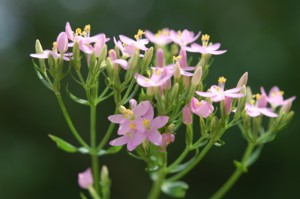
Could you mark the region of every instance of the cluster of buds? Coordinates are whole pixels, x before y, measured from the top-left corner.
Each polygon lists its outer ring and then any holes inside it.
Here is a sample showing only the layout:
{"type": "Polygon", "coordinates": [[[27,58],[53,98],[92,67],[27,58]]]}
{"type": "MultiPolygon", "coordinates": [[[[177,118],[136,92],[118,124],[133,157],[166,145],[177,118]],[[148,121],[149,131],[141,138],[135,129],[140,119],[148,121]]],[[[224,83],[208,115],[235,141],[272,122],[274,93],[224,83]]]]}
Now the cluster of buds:
{"type": "MultiPolygon", "coordinates": [[[[133,39],[124,35],[113,37],[114,48],[108,50],[107,43],[110,39],[103,33],[91,36],[91,25],[86,25],[82,31],[79,27],[74,32],[68,22],[64,31],[59,34],[51,50],[43,50],[42,46],[37,39],[36,44],[36,53],[29,55],[38,59],[39,64],[34,64],[37,74],[44,84],[58,95],[60,91],[61,80],[73,70],[77,75],[77,79],[72,75],[73,79],[83,87],[86,93],[86,99],[80,99],[67,90],[70,97],[75,101],[81,104],[95,106],[109,97],[114,96],[116,114],[109,116],[108,120],[114,124],[119,124],[117,133],[120,137],[111,140],[109,144],[113,146],[120,146],[127,145],[127,150],[134,156],[144,160],[147,164],[149,171],[160,171],[156,168],[164,168],[164,176],[173,173],[179,172],[178,176],[182,175],[180,169],[173,171],[184,158],[187,153],[196,150],[196,157],[200,147],[208,143],[208,147],[222,143],[221,138],[225,131],[232,126],[238,124],[246,139],[257,144],[265,143],[272,140],[278,131],[291,120],[293,113],[290,109],[295,97],[284,100],[282,91],[277,87],[273,87],[268,95],[262,87],[260,94],[252,95],[251,88],[247,87],[248,73],[244,73],[234,88],[225,89],[226,77],[220,77],[217,84],[205,89],[203,82],[208,74],[212,60],[212,56],[224,54],[227,50],[220,50],[220,43],[210,43],[210,35],[192,32],[188,30],[176,31],[165,28],[155,34],[149,31],[138,30],[133,39]],[[175,141],[175,134],[182,123],[186,125],[186,143],[187,147],[182,156],[167,169],[166,147],[175,141]],[[194,115],[199,117],[200,134],[201,138],[194,143],[195,136],[193,131],[194,121],[194,115]],[[200,55],[199,61],[192,65],[187,53],[196,53],[200,55]],[[267,131],[262,128],[262,116],[271,117],[267,131]],[[105,88],[99,96],[98,94],[101,73],[104,78],[105,88]],[[88,74],[83,75],[82,64],[84,59],[86,62],[88,74]],[[131,104],[129,110],[123,106],[127,103],[131,104]],[[153,47],[147,47],[148,43],[153,43],[153,47]],[[69,62],[69,67],[63,67],[69,62]],[[201,35],[201,42],[197,42],[201,35]],[[131,153],[135,151],[137,155],[131,153]]],[[[79,175],[79,185],[85,189],[89,189],[92,194],[93,177],[90,170],[79,175]]],[[[191,165],[195,165],[199,158],[195,157],[191,165]]],[[[110,138],[109,132],[104,138],[110,138]]]]}

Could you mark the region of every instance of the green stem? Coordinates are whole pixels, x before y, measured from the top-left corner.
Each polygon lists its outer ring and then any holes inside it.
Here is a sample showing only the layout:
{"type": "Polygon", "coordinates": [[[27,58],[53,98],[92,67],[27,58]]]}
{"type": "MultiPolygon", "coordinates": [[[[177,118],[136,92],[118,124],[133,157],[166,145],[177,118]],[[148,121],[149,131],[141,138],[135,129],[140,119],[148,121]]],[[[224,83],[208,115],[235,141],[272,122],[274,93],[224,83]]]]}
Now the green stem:
{"type": "Polygon", "coordinates": [[[196,157],[194,161],[183,170],[175,175],[169,178],[168,181],[175,181],[181,178],[185,175],[191,170],[204,158],[207,153],[211,148],[214,144],[214,139],[211,139],[210,141],[201,152],[199,155],[199,156],[196,157]]]}
{"type": "Polygon", "coordinates": [[[64,102],[60,93],[56,93],[56,97],[57,99],[63,114],[68,125],[72,133],[79,143],[83,146],[89,150],[90,150],[90,148],[88,144],[84,141],[77,131],[73,124],[69,115],[65,106],[64,102]]]}
{"type": "Polygon", "coordinates": [[[91,153],[92,169],[93,172],[94,186],[97,193],[100,193],[99,174],[99,166],[97,152],[97,148],[96,129],[96,107],[95,105],[91,105],[90,108],[90,137],[91,147],[93,151],[93,153],[91,153]]]}
{"type": "Polygon", "coordinates": [[[155,181],[152,187],[147,199],[158,199],[160,195],[161,191],[161,186],[165,178],[166,174],[166,172],[164,168],[160,170],[158,177],[155,181]]]}
{"type": "Polygon", "coordinates": [[[253,151],[256,145],[252,143],[248,142],[248,145],[242,158],[241,165],[242,165],[241,167],[237,167],[235,171],[230,177],[223,185],[211,198],[212,199],[219,199],[223,197],[232,187],[237,181],[242,174],[244,173],[247,168],[247,162],[253,151]]]}
{"type": "Polygon", "coordinates": [[[176,160],[167,168],[168,172],[171,172],[177,165],[181,163],[190,151],[190,147],[186,147],[184,150],[176,160]]]}
{"type": "Polygon", "coordinates": [[[100,151],[102,148],[103,150],[103,148],[108,141],[112,133],[115,126],[115,125],[114,123],[110,123],[109,127],[105,135],[99,144],[97,148],[97,151],[100,151]]]}

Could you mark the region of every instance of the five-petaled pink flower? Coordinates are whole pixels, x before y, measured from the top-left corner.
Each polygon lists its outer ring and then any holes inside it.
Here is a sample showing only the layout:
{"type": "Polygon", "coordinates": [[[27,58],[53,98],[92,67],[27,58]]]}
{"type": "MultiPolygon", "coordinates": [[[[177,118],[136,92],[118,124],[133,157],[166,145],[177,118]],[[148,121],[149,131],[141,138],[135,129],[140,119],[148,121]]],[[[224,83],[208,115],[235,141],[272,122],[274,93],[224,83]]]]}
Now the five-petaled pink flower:
{"type": "Polygon", "coordinates": [[[174,70],[173,65],[171,66],[167,66],[162,68],[160,67],[152,67],[152,74],[150,78],[148,78],[139,74],[135,74],[135,78],[136,78],[138,84],[143,87],[156,87],[164,85],[173,75],[174,74],[174,70]]]}
{"type": "Polygon", "coordinates": [[[218,81],[219,82],[218,86],[216,85],[211,86],[208,92],[204,92],[196,91],[197,94],[203,97],[207,97],[212,99],[211,100],[214,102],[217,102],[225,100],[225,97],[234,98],[239,98],[244,97],[244,94],[240,93],[239,93],[242,88],[242,87],[230,89],[228,90],[224,90],[226,80],[224,77],[220,77],[218,81]]]}
{"type": "Polygon", "coordinates": [[[192,44],[191,47],[184,47],[185,50],[189,52],[195,52],[203,54],[209,54],[218,55],[223,54],[228,50],[218,50],[220,47],[221,46],[220,43],[210,44],[208,43],[209,39],[209,36],[207,35],[203,35],[202,38],[202,45],[195,43],[192,44]]]}
{"type": "Polygon", "coordinates": [[[164,29],[163,29],[159,31],[155,34],[154,34],[151,32],[147,30],[145,31],[145,35],[148,40],[153,43],[160,46],[164,46],[172,42],[172,39],[170,37],[170,30],[166,28],[164,29]]]}
{"type": "Polygon", "coordinates": [[[283,96],[284,92],[280,90],[277,86],[273,86],[270,91],[268,97],[263,87],[261,87],[261,93],[267,96],[267,102],[269,102],[273,108],[275,108],[279,106],[281,106],[289,102],[289,101],[293,101],[297,98],[294,96],[289,98],[285,100],[284,100],[283,96]]]}
{"type": "Polygon", "coordinates": [[[201,117],[207,118],[207,117],[213,113],[214,109],[214,107],[208,102],[204,100],[199,101],[197,98],[193,97],[191,100],[190,104],[190,108],[193,113],[201,117]]]}
{"type": "Polygon", "coordinates": [[[53,47],[52,50],[44,50],[43,53],[30,54],[31,57],[42,59],[48,59],[49,55],[50,55],[54,58],[59,58],[62,54],[62,58],[67,61],[71,60],[70,59],[69,56],[71,55],[70,53],[66,53],[68,49],[68,40],[67,36],[65,32],[61,32],[58,36],[56,42],[53,43],[53,47]]]}
{"type": "Polygon", "coordinates": [[[195,41],[198,39],[201,33],[202,32],[198,32],[197,35],[193,34],[195,33],[191,31],[184,29],[186,30],[175,32],[177,31],[171,30],[170,33],[170,37],[174,43],[175,43],[182,47],[194,42],[195,41]]]}
{"type": "Polygon", "coordinates": [[[245,109],[247,114],[251,117],[256,117],[262,114],[269,117],[277,117],[278,115],[271,110],[272,109],[266,107],[267,105],[266,101],[267,96],[263,93],[260,95],[261,94],[257,94],[255,95],[256,99],[256,102],[255,100],[251,100],[250,103],[246,103],[245,109]]]}
{"type": "Polygon", "coordinates": [[[78,174],[78,182],[79,186],[83,189],[88,189],[89,186],[90,188],[93,184],[93,179],[92,172],[90,168],[87,169],[83,172],[78,174]]]}

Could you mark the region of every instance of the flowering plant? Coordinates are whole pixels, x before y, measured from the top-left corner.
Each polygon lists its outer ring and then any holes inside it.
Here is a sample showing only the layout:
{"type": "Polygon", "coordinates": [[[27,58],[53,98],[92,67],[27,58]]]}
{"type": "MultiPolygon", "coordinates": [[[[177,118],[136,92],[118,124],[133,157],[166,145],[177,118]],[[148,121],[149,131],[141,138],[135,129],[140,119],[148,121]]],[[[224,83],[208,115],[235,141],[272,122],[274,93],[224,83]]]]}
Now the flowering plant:
{"type": "MultiPolygon", "coordinates": [[[[33,61],[34,68],[41,82],[54,93],[71,132],[78,142],[76,146],[54,135],[49,135],[59,148],[66,152],[88,154],[91,158],[91,167],[78,174],[78,183],[81,188],[88,190],[89,195],[95,199],[109,199],[111,182],[106,165],[99,169],[99,158],[104,155],[115,154],[119,152],[125,144],[129,155],[145,162],[146,170],[153,181],[153,185],[148,196],[149,199],[159,198],[161,191],[171,197],[184,198],[189,185],[180,180],[188,173],[199,164],[213,146],[221,146],[225,143],[221,139],[228,129],[237,125],[248,144],[241,161],[234,161],[236,168],[235,172],[211,198],[220,198],[224,196],[237,180],[258,158],[263,146],[274,139],[279,131],[289,123],[295,113],[290,110],[295,97],[284,100],[282,91],[277,87],[273,87],[268,95],[262,86],[259,94],[252,95],[251,88],[247,86],[248,72],[243,74],[235,87],[230,89],[225,89],[226,77],[220,77],[217,84],[211,86],[207,89],[204,81],[208,74],[212,63],[212,56],[223,54],[227,50],[220,50],[220,43],[211,44],[209,35],[201,35],[201,44],[196,43],[202,33],[196,34],[188,30],[178,31],[164,29],[155,34],[149,31],[138,30],[133,39],[123,35],[113,38],[115,47],[109,50],[106,43],[111,40],[103,33],[91,36],[91,25],[86,25],[82,31],[79,27],[74,32],[68,22],[64,31],[59,34],[51,50],[43,50],[41,43],[37,40],[35,45],[36,53],[29,56],[39,59],[37,63],[33,61]],[[72,120],[61,93],[63,91],[76,103],[89,107],[90,111],[90,143],[86,142],[76,128],[72,120]],[[107,130],[97,129],[98,123],[96,116],[102,112],[96,107],[113,97],[115,106],[108,119],[110,124],[107,130]],[[70,91],[67,84],[66,89],[62,89],[63,78],[68,75],[83,89],[85,96],[79,97],[70,91]],[[180,142],[185,142],[185,147],[175,160],[168,161],[168,145],[175,145],[180,142]],[[189,52],[201,55],[198,62],[194,66],[190,66],[191,62],[187,54],[189,52]],[[176,139],[176,135],[184,132],[181,126],[185,127],[185,141],[176,139]],[[150,41],[154,46],[146,47],[150,41]],[[198,125],[200,130],[195,130],[198,125]]],[[[88,198],[83,191],[80,195],[82,199],[88,198]]]]}

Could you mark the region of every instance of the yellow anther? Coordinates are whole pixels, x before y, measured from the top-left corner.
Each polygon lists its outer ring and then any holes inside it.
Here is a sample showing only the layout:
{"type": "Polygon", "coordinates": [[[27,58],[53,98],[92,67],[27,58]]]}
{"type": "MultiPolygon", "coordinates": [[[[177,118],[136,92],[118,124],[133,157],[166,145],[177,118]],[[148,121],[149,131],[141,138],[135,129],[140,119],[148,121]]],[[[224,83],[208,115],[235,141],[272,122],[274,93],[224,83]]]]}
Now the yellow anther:
{"type": "Polygon", "coordinates": [[[122,113],[124,118],[129,119],[134,119],[134,113],[129,109],[122,109],[122,113]]]}
{"type": "Polygon", "coordinates": [[[280,95],[284,96],[282,95],[284,95],[284,91],[280,91],[280,93],[279,91],[280,95]]]}
{"type": "Polygon", "coordinates": [[[197,108],[198,107],[202,105],[202,102],[200,101],[196,103],[197,108]]]}
{"type": "Polygon", "coordinates": [[[81,35],[82,31],[80,28],[77,28],[75,32],[75,35],[78,35],[76,36],[81,35]]]}
{"type": "Polygon", "coordinates": [[[222,89],[218,86],[217,86],[214,88],[218,91],[220,91],[222,89]]]}
{"type": "Polygon", "coordinates": [[[204,35],[203,34],[201,39],[202,41],[202,45],[206,47],[208,44],[210,37],[209,35],[205,34],[204,35]]]}
{"type": "Polygon", "coordinates": [[[251,99],[253,100],[250,100],[250,104],[253,105],[255,104],[255,100],[251,99]]]}
{"type": "Polygon", "coordinates": [[[148,71],[146,72],[149,78],[151,75],[151,71],[150,70],[146,70],[148,71]]]}
{"type": "Polygon", "coordinates": [[[223,77],[219,77],[218,82],[221,83],[226,83],[226,78],[222,76],[223,77]]]}
{"type": "Polygon", "coordinates": [[[182,32],[180,31],[177,32],[177,36],[179,39],[182,35],[182,32]]]}
{"type": "Polygon", "coordinates": [[[155,37],[158,37],[162,35],[162,31],[160,29],[155,35],[155,37]]]}
{"type": "Polygon", "coordinates": [[[53,51],[55,51],[56,53],[57,49],[57,42],[53,42],[52,52],[53,51]]]}
{"type": "Polygon", "coordinates": [[[255,96],[256,100],[258,100],[262,97],[261,96],[260,94],[256,94],[255,96]]]}
{"type": "Polygon", "coordinates": [[[87,25],[85,25],[84,30],[86,32],[90,32],[91,28],[91,25],[89,24],[87,25]]]}
{"type": "Polygon", "coordinates": [[[86,30],[85,32],[84,30],[81,34],[82,36],[86,36],[87,34],[86,30]]]}
{"type": "Polygon", "coordinates": [[[134,123],[130,123],[129,125],[130,129],[135,130],[136,129],[136,125],[134,123]]]}
{"type": "Polygon", "coordinates": [[[271,95],[271,97],[275,97],[279,95],[282,96],[284,95],[284,91],[276,91],[278,92],[273,92],[271,95]]]}
{"type": "Polygon", "coordinates": [[[159,69],[156,70],[155,73],[157,76],[161,75],[162,71],[163,70],[159,68],[159,69]]]}
{"type": "Polygon", "coordinates": [[[150,129],[150,121],[146,119],[144,119],[142,123],[144,127],[148,129],[149,127],[150,129]]]}
{"type": "Polygon", "coordinates": [[[173,56],[172,60],[173,62],[177,62],[183,57],[180,55],[176,56],[173,56]]]}
{"type": "Polygon", "coordinates": [[[143,30],[139,29],[137,33],[137,34],[134,35],[134,38],[137,40],[141,38],[141,36],[145,34],[145,32],[143,30]]]}
{"type": "Polygon", "coordinates": [[[169,30],[167,29],[163,29],[161,32],[161,34],[165,36],[169,35],[169,30]]]}

